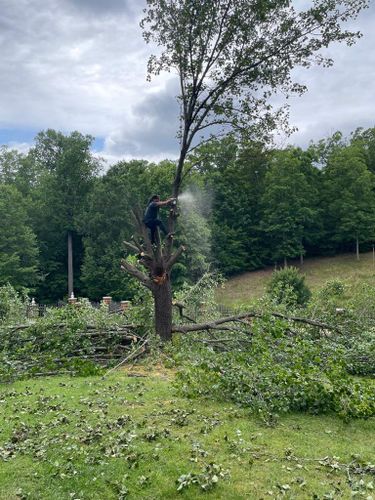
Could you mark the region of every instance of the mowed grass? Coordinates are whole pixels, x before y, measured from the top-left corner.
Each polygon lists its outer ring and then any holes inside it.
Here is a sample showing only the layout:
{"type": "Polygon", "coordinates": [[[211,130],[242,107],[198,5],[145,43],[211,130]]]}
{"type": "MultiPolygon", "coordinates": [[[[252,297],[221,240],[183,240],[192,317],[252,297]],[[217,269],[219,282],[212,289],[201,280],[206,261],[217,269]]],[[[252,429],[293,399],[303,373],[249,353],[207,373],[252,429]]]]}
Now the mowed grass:
{"type": "MultiPolygon", "coordinates": [[[[319,257],[306,259],[302,267],[299,261],[289,261],[288,265],[294,266],[300,269],[302,273],[306,275],[306,282],[313,292],[318,289],[327,281],[333,279],[339,279],[350,285],[354,285],[358,283],[368,283],[375,284],[375,269],[372,252],[360,254],[360,260],[357,260],[355,254],[346,254],[333,257],[319,257]]],[[[236,306],[250,302],[253,298],[258,298],[265,292],[267,284],[271,278],[274,268],[270,267],[262,270],[245,273],[230,279],[225,283],[224,287],[218,290],[217,295],[218,301],[222,304],[229,307],[236,306]]]]}
{"type": "Polygon", "coordinates": [[[38,499],[119,499],[126,498],[149,499],[239,499],[294,498],[303,499],[350,498],[352,491],[358,490],[360,498],[371,498],[371,475],[348,473],[344,465],[356,460],[366,463],[375,461],[375,420],[345,422],[333,416],[293,415],[282,417],[275,427],[268,427],[245,410],[228,404],[200,399],[190,400],[180,396],[173,387],[174,374],[168,371],[144,371],[142,377],[129,377],[126,371],[117,372],[105,379],[100,377],[80,378],[59,377],[25,381],[0,386],[0,498],[6,500],[25,498],[38,499]],[[187,484],[192,477],[195,473],[201,484],[191,484],[177,492],[177,482],[184,474],[187,484]],[[207,467],[215,472],[207,475],[207,467]],[[206,483],[208,491],[201,489],[206,483]]]}

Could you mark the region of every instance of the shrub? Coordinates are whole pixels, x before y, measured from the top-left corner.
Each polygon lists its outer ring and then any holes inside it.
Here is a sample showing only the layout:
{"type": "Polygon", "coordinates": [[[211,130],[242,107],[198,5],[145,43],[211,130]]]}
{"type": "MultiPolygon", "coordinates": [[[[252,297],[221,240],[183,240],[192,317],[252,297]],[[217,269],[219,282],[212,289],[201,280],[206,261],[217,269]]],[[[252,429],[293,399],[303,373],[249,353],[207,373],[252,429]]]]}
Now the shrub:
{"type": "Polygon", "coordinates": [[[321,295],[327,298],[334,297],[343,297],[343,296],[345,292],[345,286],[344,284],[341,280],[335,279],[326,282],[320,292],[321,295]]]}
{"type": "Polygon", "coordinates": [[[0,325],[9,324],[9,323],[16,324],[16,323],[24,320],[26,315],[26,303],[27,297],[23,297],[9,284],[0,287],[0,325]]]}
{"type": "Polygon", "coordinates": [[[298,305],[303,306],[307,304],[311,296],[311,292],[305,283],[305,277],[294,267],[288,267],[275,271],[267,288],[267,292],[276,303],[281,304],[281,303],[290,306],[298,305]]]}

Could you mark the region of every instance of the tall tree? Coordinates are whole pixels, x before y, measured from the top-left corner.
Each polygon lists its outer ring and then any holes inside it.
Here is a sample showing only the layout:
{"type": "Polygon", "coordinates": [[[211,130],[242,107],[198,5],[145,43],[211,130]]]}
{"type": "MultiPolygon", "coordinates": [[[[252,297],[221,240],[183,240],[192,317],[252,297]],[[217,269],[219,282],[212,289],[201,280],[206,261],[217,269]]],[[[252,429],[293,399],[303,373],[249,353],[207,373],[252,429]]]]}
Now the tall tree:
{"type": "MultiPolygon", "coordinates": [[[[176,71],[180,82],[180,91],[178,98],[181,108],[180,152],[175,171],[172,193],[177,199],[183,178],[186,174],[185,163],[187,156],[207,132],[218,134],[235,133],[249,137],[255,134],[266,136],[281,116],[280,111],[272,113],[269,98],[275,91],[280,90],[287,94],[303,92],[304,87],[292,82],[291,71],[295,66],[310,66],[313,62],[330,64],[332,61],[323,58],[319,51],[334,41],[345,41],[350,45],[359,34],[342,30],[342,24],[357,15],[360,10],[367,5],[366,0],[316,0],[308,10],[296,10],[290,1],[277,2],[242,0],[147,0],[148,7],[142,25],[146,41],[153,41],[162,48],[159,55],[150,57],[148,69],[149,76],[158,74],[162,71],[176,71]]],[[[159,246],[155,253],[150,243],[146,241],[144,265],[152,277],[124,261],[124,268],[153,292],[155,305],[155,324],[157,333],[165,340],[171,339],[172,321],[172,292],[169,273],[184,248],[173,251],[173,238],[169,239],[163,249],[159,246]]],[[[176,210],[170,210],[169,229],[172,234],[175,230],[176,210]]]]}
{"type": "Polygon", "coordinates": [[[196,150],[195,155],[199,160],[199,167],[204,177],[206,186],[212,200],[210,223],[212,230],[212,252],[219,269],[227,275],[260,267],[265,261],[265,255],[262,243],[262,235],[259,227],[261,215],[261,199],[264,188],[264,179],[268,164],[268,155],[261,144],[250,142],[243,144],[238,144],[229,137],[220,141],[212,141],[196,150]]]}
{"type": "Polygon", "coordinates": [[[306,225],[310,222],[314,215],[313,210],[309,205],[309,185],[302,169],[300,160],[289,150],[274,153],[274,157],[265,179],[265,192],[262,200],[264,208],[262,222],[265,240],[268,244],[270,258],[275,262],[283,259],[285,264],[287,259],[303,255],[305,251],[303,245],[306,225]]]}
{"type": "MultiPolygon", "coordinates": [[[[299,170],[304,176],[309,189],[303,193],[304,198],[303,205],[309,209],[308,215],[303,222],[303,235],[302,246],[306,253],[316,254],[323,239],[324,235],[323,223],[324,211],[322,205],[322,173],[321,166],[315,152],[310,147],[305,151],[300,148],[290,148],[290,153],[299,161],[299,170]]],[[[304,251],[300,255],[302,264],[304,251]]]]}
{"type": "Polygon", "coordinates": [[[9,149],[7,146],[0,146],[0,182],[8,184],[14,185],[20,193],[24,196],[30,195],[37,182],[40,172],[30,159],[28,155],[23,154],[16,150],[9,149]]]}
{"type": "Polygon", "coordinates": [[[73,268],[78,274],[82,261],[82,245],[81,236],[77,230],[77,219],[85,207],[86,198],[93,185],[95,174],[100,170],[100,162],[92,155],[90,148],[93,141],[93,137],[74,132],[68,135],[52,130],[48,130],[37,135],[35,147],[30,151],[29,158],[41,173],[35,193],[34,228],[40,243],[42,269],[45,279],[41,287],[41,293],[46,300],[56,300],[67,293],[70,295],[73,291],[73,268]],[[76,249],[73,254],[73,243],[76,249]]]}
{"type": "Polygon", "coordinates": [[[358,128],[352,135],[351,140],[351,144],[356,145],[363,151],[365,160],[368,168],[371,172],[375,174],[375,127],[367,129],[358,128]]]}
{"type": "Polygon", "coordinates": [[[326,209],[326,230],[336,247],[355,244],[357,258],[359,259],[359,246],[361,242],[373,241],[375,234],[375,201],[374,197],[375,177],[373,173],[368,170],[363,152],[356,144],[342,149],[334,154],[328,159],[327,166],[324,170],[324,193],[326,209]]]}
{"type": "Polygon", "coordinates": [[[0,286],[9,283],[17,289],[28,289],[33,291],[38,281],[38,249],[35,235],[31,228],[27,212],[27,205],[24,199],[13,185],[0,184],[0,286]]]}

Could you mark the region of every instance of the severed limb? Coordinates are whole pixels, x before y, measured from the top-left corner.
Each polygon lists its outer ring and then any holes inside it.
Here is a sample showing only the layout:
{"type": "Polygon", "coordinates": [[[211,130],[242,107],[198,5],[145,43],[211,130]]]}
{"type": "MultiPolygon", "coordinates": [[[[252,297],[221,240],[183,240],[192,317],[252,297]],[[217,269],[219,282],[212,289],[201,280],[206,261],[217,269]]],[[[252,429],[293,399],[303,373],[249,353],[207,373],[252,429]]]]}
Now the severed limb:
{"type": "MultiPolygon", "coordinates": [[[[261,318],[265,316],[255,312],[249,312],[222,318],[210,322],[191,325],[173,325],[172,332],[176,332],[185,333],[204,330],[217,329],[218,326],[223,324],[251,318],[261,318]]],[[[271,316],[287,320],[288,321],[296,322],[306,324],[328,330],[341,332],[337,327],[315,320],[298,317],[291,317],[278,313],[270,313],[271,316]]]]}

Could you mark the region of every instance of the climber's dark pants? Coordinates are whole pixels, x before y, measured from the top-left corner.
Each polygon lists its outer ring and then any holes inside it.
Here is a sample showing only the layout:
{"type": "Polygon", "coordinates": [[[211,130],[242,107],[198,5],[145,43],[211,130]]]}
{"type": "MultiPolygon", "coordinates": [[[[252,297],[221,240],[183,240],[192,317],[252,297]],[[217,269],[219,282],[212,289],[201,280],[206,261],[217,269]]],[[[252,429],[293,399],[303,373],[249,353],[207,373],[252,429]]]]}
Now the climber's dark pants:
{"type": "Polygon", "coordinates": [[[162,221],[158,219],[156,219],[145,223],[146,227],[150,228],[150,235],[151,243],[154,244],[156,243],[156,237],[155,239],[157,227],[166,235],[168,231],[167,230],[162,221]]]}

